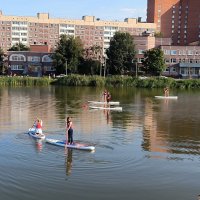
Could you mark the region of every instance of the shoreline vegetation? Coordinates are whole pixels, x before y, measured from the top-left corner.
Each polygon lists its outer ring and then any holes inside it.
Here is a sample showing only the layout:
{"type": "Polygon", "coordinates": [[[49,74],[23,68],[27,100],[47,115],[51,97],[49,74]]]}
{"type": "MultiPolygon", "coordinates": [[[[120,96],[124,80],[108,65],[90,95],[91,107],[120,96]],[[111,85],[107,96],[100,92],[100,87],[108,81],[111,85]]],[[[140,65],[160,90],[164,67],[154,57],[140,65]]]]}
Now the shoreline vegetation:
{"type": "Polygon", "coordinates": [[[50,85],[73,86],[80,86],[101,87],[124,87],[147,88],[163,88],[165,87],[183,89],[195,89],[200,88],[200,79],[178,79],[158,77],[149,77],[144,79],[128,76],[111,76],[104,78],[105,77],[95,76],[73,75],[69,75],[63,77],[52,79],[54,78],[44,77],[39,78],[35,77],[21,77],[17,76],[13,77],[8,77],[4,76],[0,77],[0,86],[24,86],[28,87],[33,86],[46,86],[50,85]]]}

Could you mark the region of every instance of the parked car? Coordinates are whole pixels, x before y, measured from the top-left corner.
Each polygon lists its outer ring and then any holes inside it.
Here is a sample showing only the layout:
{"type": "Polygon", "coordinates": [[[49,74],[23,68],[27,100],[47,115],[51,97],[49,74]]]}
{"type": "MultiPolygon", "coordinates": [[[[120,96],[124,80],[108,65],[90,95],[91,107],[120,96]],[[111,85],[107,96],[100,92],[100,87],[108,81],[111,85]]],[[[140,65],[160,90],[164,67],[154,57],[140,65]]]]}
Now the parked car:
{"type": "Polygon", "coordinates": [[[139,76],[138,78],[142,80],[145,79],[149,78],[145,76],[139,76]]]}
{"type": "Polygon", "coordinates": [[[169,78],[165,76],[160,75],[162,76],[158,76],[161,78],[169,78]]]}
{"type": "Polygon", "coordinates": [[[65,76],[67,75],[65,74],[59,74],[61,75],[57,75],[56,78],[66,77],[65,76]]]}

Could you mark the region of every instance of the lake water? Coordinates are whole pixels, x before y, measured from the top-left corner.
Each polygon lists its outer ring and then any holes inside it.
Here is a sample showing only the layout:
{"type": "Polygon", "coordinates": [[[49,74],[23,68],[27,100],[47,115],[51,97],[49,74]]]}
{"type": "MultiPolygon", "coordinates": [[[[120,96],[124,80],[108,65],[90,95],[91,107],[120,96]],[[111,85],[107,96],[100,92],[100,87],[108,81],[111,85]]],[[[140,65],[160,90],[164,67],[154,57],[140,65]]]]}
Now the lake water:
{"type": "Polygon", "coordinates": [[[93,200],[103,199],[116,200],[134,200],[197,200],[200,192],[200,91],[188,91],[174,90],[169,93],[178,96],[178,100],[159,100],[154,98],[155,95],[162,95],[162,89],[151,90],[127,88],[122,89],[116,88],[110,89],[113,101],[120,101],[123,112],[95,110],[88,109],[87,100],[100,100],[103,89],[83,87],[38,87],[0,88],[0,196],[2,200],[42,200],[71,199],[78,200],[82,199],[93,200]],[[44,124],[43,130],[47,138],[65,139],[65,121],[66,116],[71,116],[74,124],[74,139],[79,142],[93,144],[96,148],[95,152],[91,152],[76,150],[65,150],[61,147],[54,146],[41,141],[34,140],[26,133],[32,125],[36,116],[42,119],[44,124]]]}

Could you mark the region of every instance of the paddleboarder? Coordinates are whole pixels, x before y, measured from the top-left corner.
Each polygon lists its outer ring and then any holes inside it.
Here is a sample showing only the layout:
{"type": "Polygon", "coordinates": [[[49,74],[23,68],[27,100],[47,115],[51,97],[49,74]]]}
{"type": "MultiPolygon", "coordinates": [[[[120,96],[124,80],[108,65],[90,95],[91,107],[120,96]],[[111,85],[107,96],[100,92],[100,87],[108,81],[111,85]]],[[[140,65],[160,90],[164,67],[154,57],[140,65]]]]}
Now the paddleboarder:
{"type": "Polygon", "coordinates": [[[164,89],[164,96],[167,97],[169,96],[169,89],[170,88],[166,87],[164,89]]]}
{"type": "Polygon", "coordinates": [[[107,94],[108,94],[107,90],[104,90],[103,94],[102,94],[104,102],[107,102],[107,94]]]}
{"type": "Polygon", "coordinates": [[[66,146],[64,147],[67,147],[67,144],[73,144],[73,124],[70,117],[67,117],[66,124],[66,146]]]}

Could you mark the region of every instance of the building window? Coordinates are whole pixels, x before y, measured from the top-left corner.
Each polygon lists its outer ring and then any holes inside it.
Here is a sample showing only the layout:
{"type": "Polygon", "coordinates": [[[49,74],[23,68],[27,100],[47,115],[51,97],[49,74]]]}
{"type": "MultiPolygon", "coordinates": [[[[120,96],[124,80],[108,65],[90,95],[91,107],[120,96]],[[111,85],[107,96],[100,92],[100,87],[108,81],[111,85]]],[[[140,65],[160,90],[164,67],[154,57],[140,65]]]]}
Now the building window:
{"type": "Polygon", "coordinates": [[[47,71],[55,71],[55,68],[52,66],[44,66],[44,70],[47,71]]]}
{"type": "Polygon", "coordinates": [[[28,61],[33,62],[40,62],[40,57],[36,56],[28,56],[28,61]]]}
{"type": "Polygon", "coordinates": [[[138,61],[138,63],[142,63],[144,60],[144,58],[139,58],[138,61]]]}
{"type": "Polygon", "coordinates": [[[188,50],[188,55],[193,55],[193,51],[192,50],[188,50]]]}
{"type": "Polygon", "coordinates": [[[171,62],[170,61],[169,59],[165,59],[165,62],[166,64],[171,62]]]}
{"type": "Polygon", "coordinates": [[[23,65],[11,65],[11,70],[24,70],[24,69],[23,65]]]}
{"type": "Polygon", "coordinates": [[[170,50],[164,50],[164,55],[170,55],[170,50]]]}
{"type": "Polygon", "coordinates": [[[26,61],[26,59],[24,55],[20,54],[15,54],[11,55],[9,60],[12,61],[26,61]]]}
{"type": "Polygon", "coordinates": [[[177,55],[177,51],[175,50],[171,50],[171,55],[177,55]]]}
{"type": "Polygon", "coordinates": [[[144,54],[144,50],[139,49],[138,52],[138,54],[144,54]]]}
{"type": "Polygon", "coordinates": [[[50,55],[44,55],[42,58],[42,62],[52,62],[52,59],[48,56],[50,55]]]}
{"type": "Polygon", "coordinates": [[[176,63],[176,58],[172,58],[171,61],[171,63],[176,63]]]}

